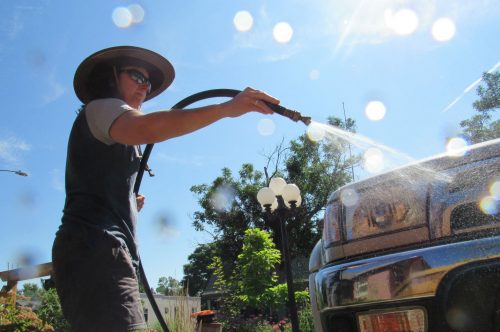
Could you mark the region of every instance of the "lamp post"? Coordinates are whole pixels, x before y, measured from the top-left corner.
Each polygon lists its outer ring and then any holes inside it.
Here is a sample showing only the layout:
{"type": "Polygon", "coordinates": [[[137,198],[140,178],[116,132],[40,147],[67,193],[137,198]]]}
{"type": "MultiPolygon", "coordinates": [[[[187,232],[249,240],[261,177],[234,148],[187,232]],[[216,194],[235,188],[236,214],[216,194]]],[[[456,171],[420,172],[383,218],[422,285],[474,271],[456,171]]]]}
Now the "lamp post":
{"type": "Polygon", "coordinates": [[[285,221],[285,217],[289,210],[293,212],[295,208],[300,206],[301,202],[300,189],[294,184],[287,184],[284,179],[277,177],[270,180],[269,187],[265,187],[259,190],[257,197],[258,201],[268,214],[277,215],[279,220],[282,244],[282,249],[285,272],[287,284],[288,296],[288,304],[293,332],[299,332],[298,316],[297,311],[291,266],[288,238],[285,221]]]}
{"type": "Polygon", "coordinates": [[[14,173],[20,176],[24,176],[25,177],[29,175],[27,173],[20,170],[14,171],[16,170],[0,169],[0,172],[9,172],[14,173]]]}

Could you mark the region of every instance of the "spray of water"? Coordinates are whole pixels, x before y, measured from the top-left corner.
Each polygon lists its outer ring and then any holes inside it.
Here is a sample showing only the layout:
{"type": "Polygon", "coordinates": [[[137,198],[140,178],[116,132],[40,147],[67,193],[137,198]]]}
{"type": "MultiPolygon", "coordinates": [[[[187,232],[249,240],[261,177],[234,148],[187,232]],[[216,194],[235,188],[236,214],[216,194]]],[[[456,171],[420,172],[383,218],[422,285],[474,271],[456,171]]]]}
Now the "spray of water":
{"type": "Polygon", "coordinates": [[[415,162],[415,160],[408,155],[398,151],[392,148],[377,142],[365,136],[359,134],[346,131],[338,127],[312,121],[307,131],[313,133],[311,136],[322,139],[326,139],[332,142],[339,139],[348,143],[364,152],[365,162],[365,167],[372,168],[374,174],[382,171],[386,171],[397,168],[398,166],[407,165],[413,170],[419,171],[423,176],[427,176],[439,180],[449,182],[451,181],[451,177],[445,174],[436,171],[415,162]]]}

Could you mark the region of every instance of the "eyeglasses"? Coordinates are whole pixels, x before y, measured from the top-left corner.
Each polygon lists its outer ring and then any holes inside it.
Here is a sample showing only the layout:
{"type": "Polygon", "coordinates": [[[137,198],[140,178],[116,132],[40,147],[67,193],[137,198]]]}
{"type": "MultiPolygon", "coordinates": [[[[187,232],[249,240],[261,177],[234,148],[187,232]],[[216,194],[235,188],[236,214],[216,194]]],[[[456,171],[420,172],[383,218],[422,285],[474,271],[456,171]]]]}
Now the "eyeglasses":
{"type": "Polygon", "coordinates": [[[148,85],[150,91],[151,87],[151,81],[140,72],[134,69],[124,69],[120,71],[122,72],[126,72],[133,81],[140,85],[148,85]]]}

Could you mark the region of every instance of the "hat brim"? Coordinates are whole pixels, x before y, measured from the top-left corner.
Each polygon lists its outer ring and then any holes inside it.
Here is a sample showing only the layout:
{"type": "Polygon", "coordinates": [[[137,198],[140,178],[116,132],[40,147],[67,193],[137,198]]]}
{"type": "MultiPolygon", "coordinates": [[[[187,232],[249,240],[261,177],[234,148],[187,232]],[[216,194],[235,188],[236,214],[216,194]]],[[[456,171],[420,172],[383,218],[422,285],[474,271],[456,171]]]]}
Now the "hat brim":
{"type": "Polygon", "coordinates": [[[120,59],[136,60],[148,68],[145,68],[148,72],[151,83],[151,92],[146,96],[145,100],[150,100],[162,92],[170,86],[174,79],[175,73],[173,66],[166,58],[152,51],[143,48],[132,46],[118,46],[101,50],[89,56],[80,64],[75,73],[73,85],[77,97],[85,104],[96,98],[89,87],[91,75],[96,65],[104,64],[108,63],[112,65],[120,59]]]}

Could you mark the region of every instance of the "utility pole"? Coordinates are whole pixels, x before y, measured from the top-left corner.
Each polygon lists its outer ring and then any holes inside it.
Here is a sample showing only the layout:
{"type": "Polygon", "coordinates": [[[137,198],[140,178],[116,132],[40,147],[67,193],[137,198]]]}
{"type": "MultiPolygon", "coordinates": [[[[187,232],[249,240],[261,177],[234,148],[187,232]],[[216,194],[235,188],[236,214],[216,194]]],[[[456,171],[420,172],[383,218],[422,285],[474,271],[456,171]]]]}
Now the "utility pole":
{"type": "MultiPolygon", "coordinates": [[[[344,118],[344,122],[346,126],[346,130],[347,128],[347,120],[345,108],[344,103],[343,101],[342,103],[344,118]]],[[[355,181],[354,174],[354,167],[355,166],[351,165],[351,169],[352,179],[353,183],[355,181]]],[[[349,154],[349,158],[352,158],[351,144],[349,142],[348,144],[349,154]]]]}

